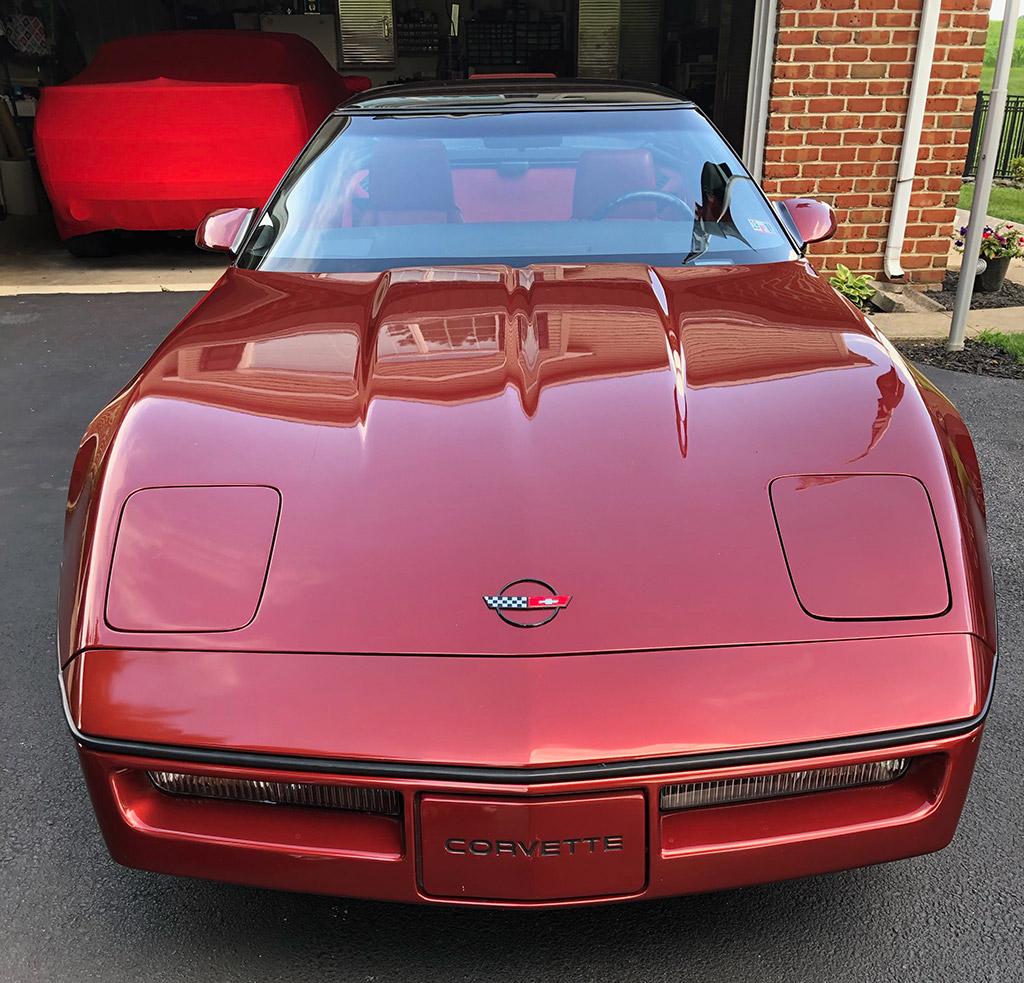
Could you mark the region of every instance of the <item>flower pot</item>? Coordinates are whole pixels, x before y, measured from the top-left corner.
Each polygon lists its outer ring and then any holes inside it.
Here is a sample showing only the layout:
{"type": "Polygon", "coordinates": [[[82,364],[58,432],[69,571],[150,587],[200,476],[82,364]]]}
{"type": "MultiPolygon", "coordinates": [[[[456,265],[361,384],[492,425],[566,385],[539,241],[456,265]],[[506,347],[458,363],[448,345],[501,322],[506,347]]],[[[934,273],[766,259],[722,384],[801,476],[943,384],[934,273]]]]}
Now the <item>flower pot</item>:
{"type": "Polygon", "coordinates": [[[1010,262],[1010,256],[986,261],[986,268],[984,272],[975,276],[974,291],[988,293],[998,292],[1002,287],[1010,262]]]}

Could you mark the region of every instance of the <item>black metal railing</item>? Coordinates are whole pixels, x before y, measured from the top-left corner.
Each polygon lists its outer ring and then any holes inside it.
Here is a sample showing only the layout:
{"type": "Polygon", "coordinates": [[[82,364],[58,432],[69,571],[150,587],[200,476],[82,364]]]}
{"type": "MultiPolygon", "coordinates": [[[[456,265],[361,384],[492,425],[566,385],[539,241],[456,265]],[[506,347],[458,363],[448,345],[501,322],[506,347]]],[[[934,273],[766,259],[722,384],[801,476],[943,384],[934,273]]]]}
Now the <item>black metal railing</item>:
{"type": "MultiPolygon", "coordinates": [[[[1010,161],[1017,157],[1024,156],[1024,95],[1012,95],[1007,97],[1005,114],[999,146],[996,158],[995,178],[1011,178],[1010,161]]],[[[968,179],[976,176],[982,135],[988,116],[990,95],[979,91],[977,95],[964,172],[963,176],[968,179]]]]}

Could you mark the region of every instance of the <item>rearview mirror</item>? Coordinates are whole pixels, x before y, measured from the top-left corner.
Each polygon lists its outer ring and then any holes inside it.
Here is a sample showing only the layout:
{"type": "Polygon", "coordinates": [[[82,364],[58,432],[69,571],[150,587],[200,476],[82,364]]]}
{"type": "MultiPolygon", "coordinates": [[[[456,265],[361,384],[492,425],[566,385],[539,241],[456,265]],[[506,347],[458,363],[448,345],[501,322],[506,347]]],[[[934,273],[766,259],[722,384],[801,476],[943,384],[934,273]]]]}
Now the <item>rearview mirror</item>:
{"type": "Polygon", "coordinates": [[[803,243],[808,244],[827,240],[833,236],[837,228],[836,214],[831,206],[815,199],[807,198],[791,198],[776,203],[785,209],[792,221],[792,225],[803,243]]]}
{"type": "Polygon", "coordinates": [[[237,251],[252,219],[257,211],[252,208],[233,207],[215,210],[206,216],[196,230],[195,242],[198,247],[210,251],[226,252],[232,255],[237,251]]]}

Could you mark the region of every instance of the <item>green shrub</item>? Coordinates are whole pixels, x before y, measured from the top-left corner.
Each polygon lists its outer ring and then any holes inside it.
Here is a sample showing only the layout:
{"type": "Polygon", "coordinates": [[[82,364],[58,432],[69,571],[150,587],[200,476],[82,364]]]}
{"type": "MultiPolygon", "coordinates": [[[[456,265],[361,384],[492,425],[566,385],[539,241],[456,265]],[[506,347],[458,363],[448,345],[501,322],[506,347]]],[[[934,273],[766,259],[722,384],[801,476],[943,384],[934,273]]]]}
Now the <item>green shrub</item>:
{"type": "Polygon", "coordinates": [[[876,291],[871,284],[871,278],[866,275],[855,275],[845,264],[837,264],[835,275],[830,277],[829,282],[835,290],[860,309],[865,310],[870,310],[870,302],[876,291]]]}
{"type": "Polygon", "coordinates": [[[1024,155],[1012,158],[1009,162],[1009,168],[1012,178],[1015,183],[1024,185],[1024,155]]]}

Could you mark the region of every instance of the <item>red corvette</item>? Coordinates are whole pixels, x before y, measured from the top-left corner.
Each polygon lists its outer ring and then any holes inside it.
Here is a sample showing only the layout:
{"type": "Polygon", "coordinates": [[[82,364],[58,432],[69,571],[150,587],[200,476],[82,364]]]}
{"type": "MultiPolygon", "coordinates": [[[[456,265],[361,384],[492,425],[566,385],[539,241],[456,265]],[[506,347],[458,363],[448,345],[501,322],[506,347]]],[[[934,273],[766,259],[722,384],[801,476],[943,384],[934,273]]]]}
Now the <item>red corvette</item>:
{"type": "Polygon", "coordinates": [[[956,410],[812,269],[803,247],[834,232],[832,209],[808,199],[772,204],[694,106],[658,91],[611,84],[503,80],[370,91],[328,119],[261,212],[216,212],[198,232],[201,244],[234,252],[236,262],[88,428],[70,478],[58,629],[63,701],[98,818],[113,858],[131,867],[280,888],[401,901],[521,906],[645,899],[830,871],[921,854],[949,844],[964,803],[994,683],[996,637],[981,480],[970,436],[956,410]]]}

